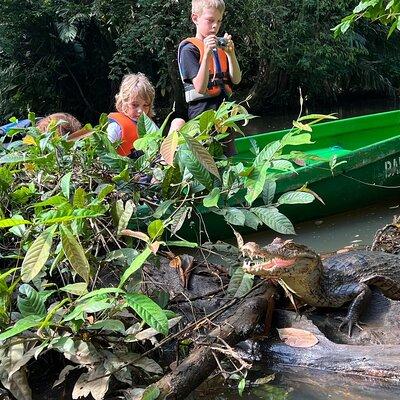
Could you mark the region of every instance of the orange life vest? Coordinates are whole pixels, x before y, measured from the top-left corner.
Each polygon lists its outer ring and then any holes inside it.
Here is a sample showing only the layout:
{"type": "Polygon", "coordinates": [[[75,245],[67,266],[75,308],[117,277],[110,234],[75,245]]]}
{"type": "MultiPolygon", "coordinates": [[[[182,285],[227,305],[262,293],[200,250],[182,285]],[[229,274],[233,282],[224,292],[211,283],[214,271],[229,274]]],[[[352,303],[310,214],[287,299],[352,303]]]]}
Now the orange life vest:
{"type": "Polygon", "coordinates": [[[221,71],[217,71],[213,55],[209,55],[209,80],[206,93],[202,94],[196,91],[193,84],[184,82],[180,62],[180,53],[183,45],[189,42],[199,49],[200,55],[200,64],[203,57],[204,51],[204,41],[195,37],[184,39],[180,44],[178,51],[178,63],[181,77],[184,84],[186,101],[189,102],[206,98],[219,96],[223,89],[229,97],[232,93],[232,87],[229,74],[229,66],[227,56],[223,50],[217,47],[217,54],[221,71]]]}
{"type": "Polygon", "coordinates": [[[121,143],[117,149],[117,153],[122,156],[129,156],[132,150],[134,141],[139,137],[138,133],[137,124],[127,116],[119,112],[113,112],[108,115],[109,119],[118,123],[121,128],[121,136],[122,134],[121,143]]]}

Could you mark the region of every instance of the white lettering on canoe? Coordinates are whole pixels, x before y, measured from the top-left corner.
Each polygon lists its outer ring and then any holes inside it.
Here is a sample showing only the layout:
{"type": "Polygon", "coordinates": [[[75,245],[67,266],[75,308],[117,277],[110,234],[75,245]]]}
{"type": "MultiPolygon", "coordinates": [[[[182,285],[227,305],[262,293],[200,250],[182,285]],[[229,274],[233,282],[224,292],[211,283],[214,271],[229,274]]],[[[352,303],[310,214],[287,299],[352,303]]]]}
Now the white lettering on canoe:
{"type": "Polygon", "coordinates": [[[387,178],[400,174],[400,157],[396,158],[392,159],[394,160],[389,160],[385,161],[385,177],[387,178]]]}

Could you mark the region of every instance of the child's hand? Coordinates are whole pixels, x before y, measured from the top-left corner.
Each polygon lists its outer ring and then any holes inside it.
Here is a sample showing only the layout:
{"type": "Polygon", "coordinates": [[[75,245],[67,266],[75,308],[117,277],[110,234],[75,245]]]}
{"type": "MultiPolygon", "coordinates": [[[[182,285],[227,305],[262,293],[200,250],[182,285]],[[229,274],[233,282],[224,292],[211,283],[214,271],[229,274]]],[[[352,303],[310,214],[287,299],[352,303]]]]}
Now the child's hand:
{"type": "Polygon", "coordinates": [[[234,43],[230,35],[226,33],[225,33],[223,37],[227,40],[227,45],[221,48],[229,55],[233,55],[235,51],[234,47],[234,43]]]}
{"type": "Polygon", "coordinates": [[[208,55],[211,54],[212,50],[217,48],[217,42],[218,44],[217,36],[215,35],[208,35],[210,36],[205,37],[203,41],[204,45],[204,54],[208,55]]]}

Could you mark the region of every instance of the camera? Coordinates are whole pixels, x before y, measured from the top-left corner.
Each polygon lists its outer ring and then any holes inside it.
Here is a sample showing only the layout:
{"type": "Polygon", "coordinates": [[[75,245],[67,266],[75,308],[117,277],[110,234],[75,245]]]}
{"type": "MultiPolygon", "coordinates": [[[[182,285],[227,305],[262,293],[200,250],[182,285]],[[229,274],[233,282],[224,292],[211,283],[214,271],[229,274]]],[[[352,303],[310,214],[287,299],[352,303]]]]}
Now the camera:
{"type": "Polygon", "coordinates": [[[217,37],[217,47],[226,47],[228,43],[228,40],[224,37],[217,37]]]}

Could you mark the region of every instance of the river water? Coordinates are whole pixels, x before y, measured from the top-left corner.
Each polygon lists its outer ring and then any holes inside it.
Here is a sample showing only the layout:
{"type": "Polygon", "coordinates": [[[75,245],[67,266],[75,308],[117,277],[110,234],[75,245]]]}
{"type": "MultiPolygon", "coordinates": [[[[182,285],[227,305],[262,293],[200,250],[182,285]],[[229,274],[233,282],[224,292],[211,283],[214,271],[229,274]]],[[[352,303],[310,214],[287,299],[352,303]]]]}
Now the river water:
{"type": "MultiPolygon", "coordinates": [[[[278,373],[272,383],[246,389],[240,398],[236,387],[227,385],[219,381],[206,384],[190,398],[198,400],[207,399],[230,400],[237,399],[256,400],[260,399],[279,400],[285,399],[298,400],[337,400],[346,399],[350,400],[371,399],[378,400],[400,399],[400,384],[366,380],[360,380],[335,374],[303,369],[296,373],[278,373]]],[[[370,245],[376,231],[392,221],[394,215],[400,214],[400,199],[384,200],[371,206],[332,216],[319,220],[296,224],[295,229],[297,234],[295,238],[296,242],[303,243],[319,252],[330,252],[348,246],[357,246],[364,247],[370,245]]],[[[321,107],[313,106],[305,109],[303,114],[317,113],[321,114],[336,113],[339,118],[370,114],[398,109],[400,105],[394,100],[357,100],[357,103],[349,103],[339,106],[321,107]]],[[[293,111],[282,113],[269,113],[259,118],[252,120],[245,129],[246,134],[250,134],[290,128],[293,120],[297,118],[299,112],[293,111]]],[[[246,236],[244,241],[255,241],[261,245],[269,243],[278,234],[270,232],[263,232],[246,236]]],[[[262,360],[255,365],[260,376],[267,375],[271,371],[264,370],[262,360]]]]}

